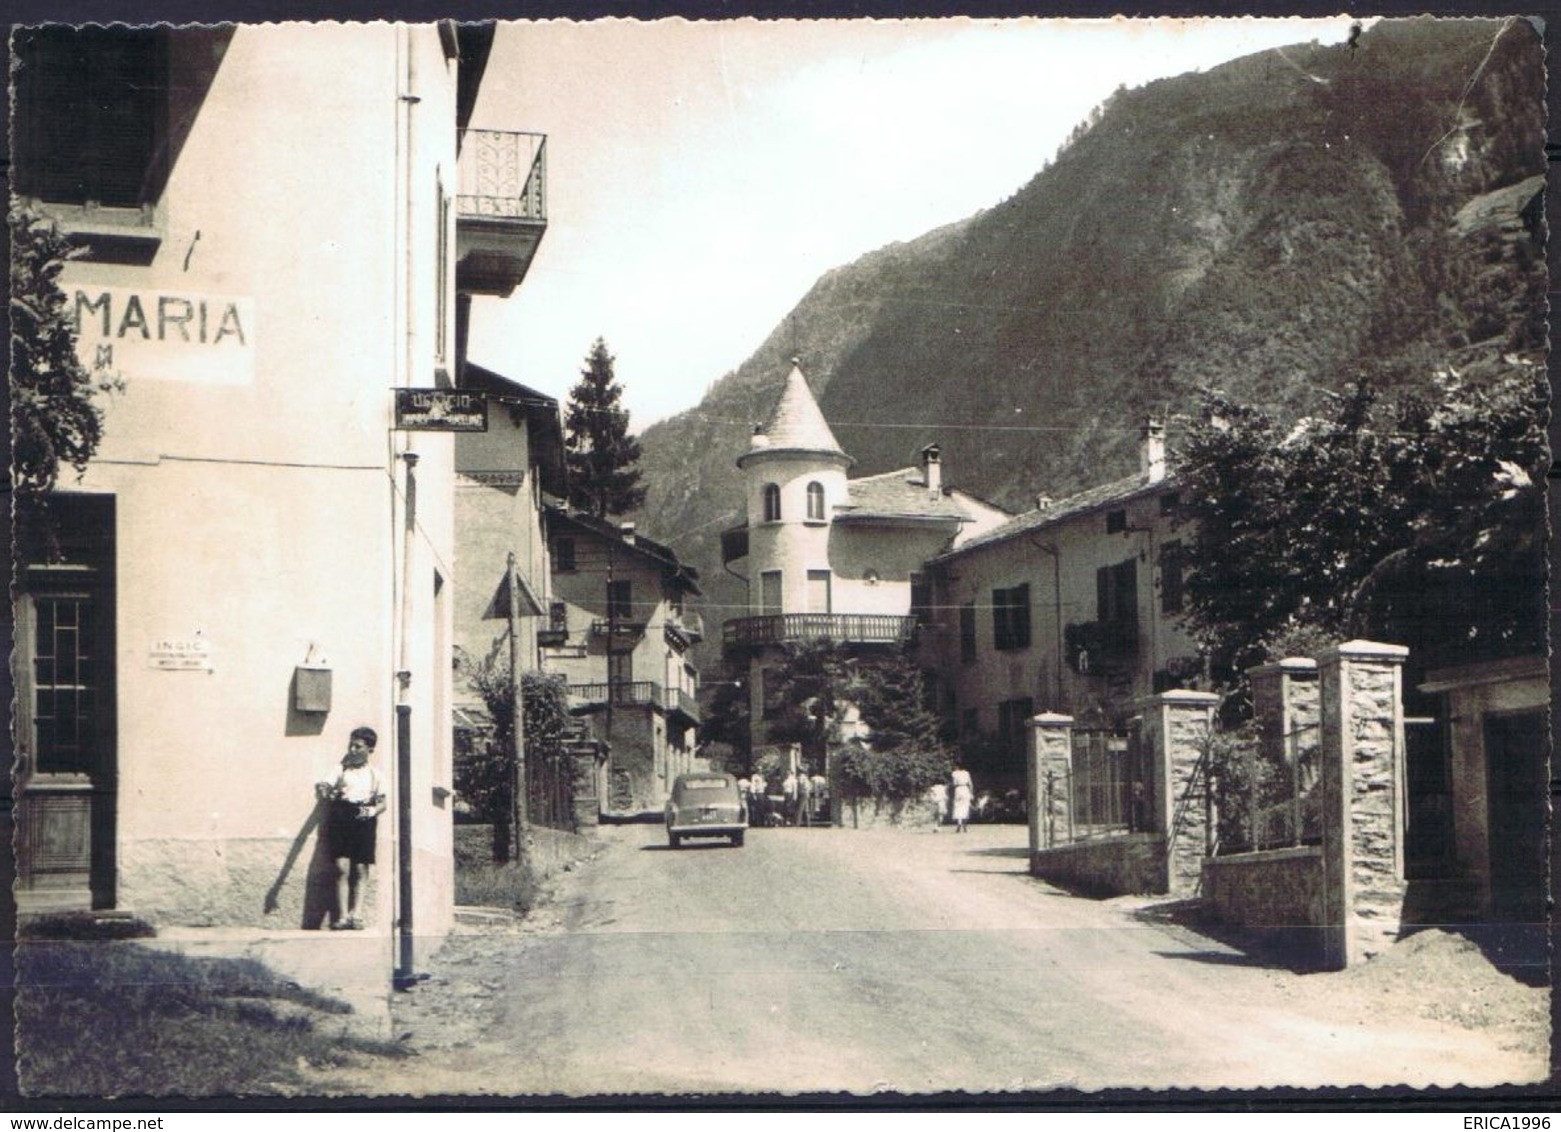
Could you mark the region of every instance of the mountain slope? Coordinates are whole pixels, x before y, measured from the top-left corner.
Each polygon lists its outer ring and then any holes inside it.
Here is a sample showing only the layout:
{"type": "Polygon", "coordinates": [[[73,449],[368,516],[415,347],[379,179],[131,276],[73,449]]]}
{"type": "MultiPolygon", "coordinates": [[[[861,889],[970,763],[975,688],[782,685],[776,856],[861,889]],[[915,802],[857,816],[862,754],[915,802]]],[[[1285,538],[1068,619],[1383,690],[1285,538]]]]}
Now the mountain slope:
{"type": "Polygon", "coordinates": [[[733,461],[771,407],[796,351],[840,441],[864,475],[909,463],[920,446],[938,440],[948,477],[962,487],[1018,509],[1039,490],[1058,495],[1130,470],[1138,423],[1152,410],[1174,417],[1208,387],[1297,414],[1363,372],[1390,386],[1424,380],[1437,364],[1493,364],[1504,353],[1542,349],[1543,272],[1531,240],[1492,237],[1489,226],[1454,220],[1474,200],[1543,173],[1542,65],[1538,36],[1522,21],[1420,19],[1377,23],[1355,47],[1300,45],[1117,93],[1083,134],[1010,200],[964,221],[874,253],[824,276],[744,365],[715,384],[699,407],[650,428],[642,438],[649,499],[642,522],[705,572],[712,621],[741,599],[741,585],[720,573],[717,532],[742,504],[733,461]]]}

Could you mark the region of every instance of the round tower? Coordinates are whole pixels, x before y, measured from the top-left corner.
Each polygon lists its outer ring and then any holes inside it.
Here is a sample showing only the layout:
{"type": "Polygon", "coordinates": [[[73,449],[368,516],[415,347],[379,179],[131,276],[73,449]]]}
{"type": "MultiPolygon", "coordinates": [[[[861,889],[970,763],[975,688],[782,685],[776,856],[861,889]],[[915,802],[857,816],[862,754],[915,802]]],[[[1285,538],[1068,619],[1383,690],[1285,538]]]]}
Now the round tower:
{"type": "Polygon", "coordinates": [[[830,523],[836,508],[847,503],[847,469],[855,462],[840,447],[811,392],[795,358],[783,392],[769,420],[754,432],[750,448],[736,460],[744,475],[748,535],[749,585],[748,603],[750,616],[829,612],[830,569],[829,548],[830,523]]]}

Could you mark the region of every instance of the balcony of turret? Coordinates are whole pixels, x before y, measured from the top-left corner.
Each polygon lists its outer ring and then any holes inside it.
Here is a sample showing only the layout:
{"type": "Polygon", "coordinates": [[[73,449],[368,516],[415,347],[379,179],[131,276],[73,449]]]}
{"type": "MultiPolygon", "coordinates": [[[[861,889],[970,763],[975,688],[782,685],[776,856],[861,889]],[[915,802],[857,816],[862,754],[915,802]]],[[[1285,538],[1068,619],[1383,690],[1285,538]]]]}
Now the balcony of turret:
{"type": "Polygon", "coordinates": [[[728,652],[739,652],[773,645],[828,640],[837,644],[897,646],[909,644],[914,638],[917,621],[915,617],[883,614],[842,614],[801,613],[797,614],[773,614],[733,619],[725,622],[723,648],[728,652]]]}
{"type": "Polygon", "coordinates": [[[546,195],[546,136],[538,133],[468,129],[461,131],[458,164],[456,287],[461,293],[502,297],[510,295],[527,274],[547,226],[546,195]]]}

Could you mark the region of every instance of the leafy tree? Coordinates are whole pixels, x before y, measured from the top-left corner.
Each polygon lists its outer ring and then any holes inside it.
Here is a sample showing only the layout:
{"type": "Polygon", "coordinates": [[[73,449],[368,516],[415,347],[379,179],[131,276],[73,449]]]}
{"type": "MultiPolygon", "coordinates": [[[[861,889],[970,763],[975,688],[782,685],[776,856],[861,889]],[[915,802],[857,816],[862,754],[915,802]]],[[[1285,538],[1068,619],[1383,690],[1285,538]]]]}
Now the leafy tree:
{"type": "Polygon", "coordinates": [[[714,689],[699,729],[699,737],[702,745],[723,745],[730,748],[733,766],[749,767],[751,757],[751,743],[749,693],[746,683],[733,672],[727,670],[719,680],[705,682],[703,686],[714,689]]]}
{"type": "Polygon", "coordinates": [[[641,454],[640,443],[629,435],[629,412],[621,406],[622,386],[614,378],[614,360],[601,337],[591,347],[579,380],[571,390],[565,416],[570,503],[598,518],[627,513],[642,505],[646,493],[637,464],[641,454]]]}
{"type": "Polygon", "coordinates": [[[779,714],[767,731],[774,742],[801,742],[806,757],[818,764],[827,749],[833,753],[833,768],[847,794],[900,802],[918,796],[927,786],[946,777],[951,769],[951,752],[938,736],[938,717],[927,707],[924,682],[919,668],[909,656],[855,657],[828,641],[795,646],[780,671],[779,714]],[[843,741],[839,724],[848,707],[857,708],[867,736],[843,741]]]}
{"type": "Polygon", "coordinates": [[[48,552],[47,498],[57,484],[63,463],[83,475],[102,438],[103,415],[96,394],[121,387],[112,375],[94,374],[77,358],[77,334],[59,278],[66,264],[83,253],[60,232],[54,221],[13,203],[8,216],[12,252],[10,266],[12,481],[20,529],[42,539],[41,546],[22,545],[21,552],[28,559],[48,552]]]}
{"type": "MultiPolygon", "coordinates": [[[[482,699],[493,728],[469,749],[458,753],[455,765],[455,789],[479,819],[493,824],[496,856],[506,858],[511,840],[510,819],[513,812],[513,787],[515,768],[513,733],[514,716],[508,659],[496,651],[467,672],[470,683],[482,699]]],[[[527,670],[521,674],[522,709],[528,777],[539,774],[548,757],[558,753],[569,729],[567,685],[564,676],[527,670]]]]}
{"type": "Polygon", "coordinates": [[[1322,639],[1366,636],[1409,645],[1415,663],[1444,664],[1540,650],[1543,646],[1543,485],[1547,459],[1542,423],[1547,391],[1535,368],[1514,364],[1494,380],[1477,383],[1448,372],[1436,377],[1428,392],[1409,392],[1387,402],[1362,380],[1335,399],[1333,415],[1287,426],[1260,409],[1210,394],[1177,455],[1183,517],[1196,523],[1187,583],[1190,625],[1209,653],[1216,675],[1238,685],[1244,668],[1322,639]]]}
{"type": "Polygon", "coordinates": [[[858,688],[857,662],[847,651],[830,641],[824,640],[790,646],[776,676],[780,686],[765,693],[774,695],[778,708],[776,716],[767,727],[768,738],[777,743],[801,743],[805,758],[820,766],[827,749],[840,742],[839,718],[858,688]]]}

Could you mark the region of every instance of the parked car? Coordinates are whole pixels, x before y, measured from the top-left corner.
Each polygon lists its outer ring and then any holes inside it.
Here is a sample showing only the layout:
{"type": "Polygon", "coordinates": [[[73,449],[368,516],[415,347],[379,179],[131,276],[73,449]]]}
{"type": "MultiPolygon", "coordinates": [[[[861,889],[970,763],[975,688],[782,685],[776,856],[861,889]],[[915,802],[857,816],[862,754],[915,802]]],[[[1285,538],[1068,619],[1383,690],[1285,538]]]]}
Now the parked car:
{"type": "Polygon", "coordinates": [[[684,837],[727,837],[735,848],[742,846],[748,823],[748,815],[734,776],[718,773],[705,772],[681,774],[675,780],[665,810],[665,820],[670,847],[679,848],[684,837]]]}

